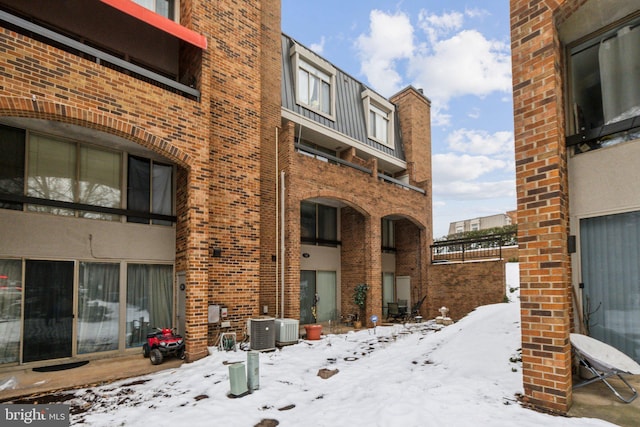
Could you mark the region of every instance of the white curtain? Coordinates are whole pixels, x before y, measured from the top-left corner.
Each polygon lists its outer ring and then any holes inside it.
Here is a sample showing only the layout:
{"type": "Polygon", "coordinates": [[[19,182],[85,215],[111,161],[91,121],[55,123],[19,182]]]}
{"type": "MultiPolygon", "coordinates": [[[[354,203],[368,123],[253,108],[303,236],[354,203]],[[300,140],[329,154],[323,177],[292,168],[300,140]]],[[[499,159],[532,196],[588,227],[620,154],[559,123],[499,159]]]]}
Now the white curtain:
{"type": "MultiPolygon", "coordinates": [[[[122,163],[120,154],[113,152],[101,150],[92,147],[80,146],[79,197],[78,202],[91,205],[116,208],[121,207],[121,167],[122,163]]],[[[119,216],[115,215],[100,214],[93,212],[83,212],[82,217],[115,220],[119,220],[119,216]]]]}
{"type": "Polygon", "coordinates": [[[640,284],[640,211],[584,219],[580,221],[582,280],[584,284],[584,303],[589,302],[589,327],[592,337],[612,345],[640,363],[640,284]]]}
{"type": "MultiPolygon", "coordinates": [[[[172,166],[153,163],[152,180],[152,212],[157,214],[172,215],[172,166]]],[[[153,224],[171,225],[171,221],[153,220],[153,224]]]]}
{"type": "MultiPolygon", "coordinates": [[[[29,142],[28,180],[27,196],[70,202],[75,202],[76,153],[76,144],[38,135],[31,135],[29,142]]],[[[28,209],[33,210],[49,212],[61,215],[74,215],[73,211],[64,209],[30,205],[28,209]]]]}
{"type": "Polygon", "coordinates": [[[640,25],[634,28],[624,27],[618,31],[616,36],[602,41],[599,50],[599,63],[601,76],[604,119],[605,123],[611,123],[626,119],[633,109],[640,107],[640,25]]]}
{"type": "Polygon", "coordinates": [[[383,275],[383,315],[386,316],[388,311],[388,303],[395,302],[394,289],[395,278],[395,274],[390,272],[384,272],[383,275]]]}
{"type": "Polygon", "coordinates": [[[119,311],[119,264],[111,263],[84,263],[80,263],[79,279],[77,352],[80,354],[118,349],[119,311]]]}
{"type": "Polygon", "coordinates": [[[317,292],[319,299],[317,306],[317,321],[320,322],[331,320],[335,320],[337,317],[336,300],[336,272],[332,271],[317,271],[317,292]]]}
{"type": "Polygon", "coordinates": [[[156,328],[173,327],[173,288],[172,273],[173,269],[171,265],[161,265],[129,264],[127,270],[127,321],[126,325],[127,335],[127,347],[141,346],[145,341],[147,333],[151,332],[156,328]]]}
{"type": "Polygon", "coordinates": [[[20,341],[21,319],[22,289],[22,264],[20,260],[0,259],[0,287],[2,287],[2,291],[0,291],[0,364],[5,363],[17,362],[19,359],[20,341]]]}

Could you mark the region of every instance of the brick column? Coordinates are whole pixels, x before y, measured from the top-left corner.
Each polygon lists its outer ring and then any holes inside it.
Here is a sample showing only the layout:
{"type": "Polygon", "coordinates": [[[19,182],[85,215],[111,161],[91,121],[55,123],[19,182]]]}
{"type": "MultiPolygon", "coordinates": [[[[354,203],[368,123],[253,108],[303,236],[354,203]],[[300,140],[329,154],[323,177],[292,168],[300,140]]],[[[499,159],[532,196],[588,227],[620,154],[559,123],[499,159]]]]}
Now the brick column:
{"type": "Polygon", "coordinates": [[[381,305],[382,297],[382,275],[381,238],[381,217],[372,215],[366,217],[364,226],[365,230],[364,244],[365,256],[365,281],[369,286],[366,300],[365,319],[362,319],[363,325],[373,326],[370,317],[374,314],[378,316],[379,321],[382,320],[382,309],[381,305]]]}
{"type": "Polygon", "coordinates": [[[207,182],[209,178],[205,164],[199,163],[199,165],[194,165],[187,178],[188,183],[187,187],[186,206],[184,214],[186,220],[184,232],[185,243],[184,248],[186,255],[186,304],[185,308],[186,346],[186,357],[189,362],[208,356],[208,330],[209,260],[209,247],[207,239],[202,239],[202,234],[207,234],[206,230],[197,224],[206,224],[209,216],[209,195],[207,182]]]}
{"type": "Polygon", "coordinates": [[[516,176],[518,205],[518,230],[521,290],[522,345],[524,400],[535,406],[549,410],[565,413],[571,405],[572,396],[570,330],[571,301],[570,296],[570,261],[567,251],[568,223],[568,198],[566,152],[564,133],[561,48],[554,25],[553,13],[563,1],[511,0],[511,18],[516,176]]]}

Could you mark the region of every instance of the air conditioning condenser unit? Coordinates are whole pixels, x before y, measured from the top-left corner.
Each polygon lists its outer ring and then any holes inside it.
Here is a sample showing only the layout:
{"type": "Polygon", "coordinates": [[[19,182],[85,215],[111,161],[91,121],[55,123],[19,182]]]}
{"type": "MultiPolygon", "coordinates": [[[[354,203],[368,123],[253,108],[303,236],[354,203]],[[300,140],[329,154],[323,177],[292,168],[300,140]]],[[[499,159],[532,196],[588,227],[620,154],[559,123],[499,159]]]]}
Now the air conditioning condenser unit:
{"type": "Polygon", "coordinates": [[[275,336],[276,330],[274,321],[275,319],[271,317],[262,317],[258,318],[253,318],[248,320],[247,328],[250,338],[250,350],[264,351],[275,350],[275,336]]]}
{"type": "Polygon", "coordinates": [[[275,319],[275,339],[277,345],[286,345],[295,344],[298,342],[299,334],[299,320],[295,319],[284,318],[275,319]]]}

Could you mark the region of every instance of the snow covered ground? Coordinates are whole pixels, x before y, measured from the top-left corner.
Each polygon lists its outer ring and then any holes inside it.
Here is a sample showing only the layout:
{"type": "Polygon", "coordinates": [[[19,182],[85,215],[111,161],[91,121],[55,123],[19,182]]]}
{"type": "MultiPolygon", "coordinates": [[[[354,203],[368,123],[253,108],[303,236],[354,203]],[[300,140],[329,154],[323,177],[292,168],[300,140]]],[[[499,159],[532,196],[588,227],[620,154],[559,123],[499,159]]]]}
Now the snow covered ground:
{"type": "Polygon", "coordinates": [[[462,320],[450,326],[442,327],[431,322],[383,327],[338,335],[328,335],[317,341],[303,341],[276,351],[259,355],[259,389],[243,397],[230,398],[229,362],[247,362],[247,351],[225,352],[212,347],[209,356],[199,361],[155,374],[79,391],[70,403],[82,409],[72,417],[72,424],[91,426],[213,426],[255,426],[263,420],[277,420],[279,426],[474,426],[613,426],[606,422],[594,419],[556,417],[520,407],[515,395],[522,392],[521,364],[519,360],[520,334],[519,303],[506,303],[480,307],[462,320]],[[337,370],[336,374],[325,380],[318,375],[320,369],[337,370]]]}

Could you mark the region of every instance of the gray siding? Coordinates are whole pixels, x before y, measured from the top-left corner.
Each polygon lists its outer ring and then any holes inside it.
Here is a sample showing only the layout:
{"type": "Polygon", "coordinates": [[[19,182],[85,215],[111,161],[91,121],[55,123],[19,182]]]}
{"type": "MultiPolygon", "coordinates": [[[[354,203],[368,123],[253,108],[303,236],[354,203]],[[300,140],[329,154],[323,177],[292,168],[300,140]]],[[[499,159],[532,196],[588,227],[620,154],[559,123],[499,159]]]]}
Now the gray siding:
{"type": "Polygon", "coordinates": [[[401,160],[405,160],[399,127],[399,122],[397,114],[395,120],[396,126],[394,130],[395,134],[395,149],[386,146],[367,138],[366,119],[361,94],[367,87],[336,67],[335,114],[335,121],[329,119],[299,105],[295,103],[294,71],[289,53],[294,41],[283,33],[282,42],[282,106],[287,109],[376,149],[381,152],[397,158],[401,160]]]}

